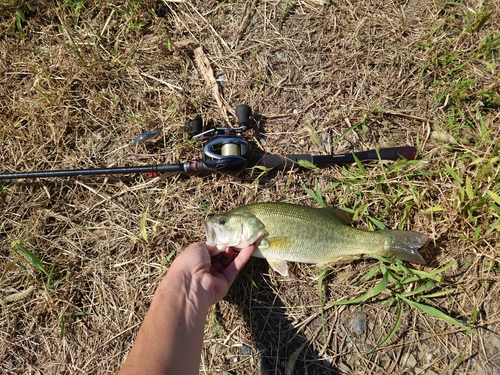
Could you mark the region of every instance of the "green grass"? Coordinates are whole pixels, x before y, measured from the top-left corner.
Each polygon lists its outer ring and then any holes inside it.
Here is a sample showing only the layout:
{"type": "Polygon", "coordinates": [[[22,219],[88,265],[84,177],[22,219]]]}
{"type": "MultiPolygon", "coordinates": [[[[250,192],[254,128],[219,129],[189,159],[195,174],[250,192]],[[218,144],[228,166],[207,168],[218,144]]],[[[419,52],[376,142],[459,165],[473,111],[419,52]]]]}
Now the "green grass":
{"type": "Polygon", "coordinates": [[[84,0],[68,0],[60,7],[63,9],[69,9],[73,17],[73,22],[76,26],[78,24],[80,16],[80,12],[85,9],[85,5],[84,0]]]}
{"type": "Polygon", "coordinates": [[[140,30],[144,28],[147,24],[144,18],[144,14],[145,14],[142,10],[144,0],[133,0],[127,2],[121,6],[109,6],[110,9],[121,15],[124,19],[128,30],[140,30]]]}
{"type": "Polygon", "coordinates": [[[255,97],[259,91],[261,85],[260,83],[261,77],[259,73],[255,73],[254,80],[254,82],[252,91],[252,95],[255,97]]]}
{"type": "Polygon", "coordinates": [[[287,17],[288,17],[293,6],[292,4],[291,6],[291,0],[286,0],[284,4],[278,20],[278,30],[281,31],[287,17]]]}
{"type": "Polygon", "coordinates": [[[47,269],[42,261],[30,250],[23,245],[21,241],[17,240],[12,242],[11,247],[19,256],[19,263],[26,273],[34,279],[39,285],[43,286],[47,293],[51,293],[55,291],[58,285],[65,281],[68,277],[72,275],[72,272],[68,271],[64,276],[57,278],[55,270],[56,262],[54,261],[49,269],[47,269]]]}
{"type": "Polygon", "coordinates": [[[405,305],[465,330],[469,333],[473,332],[471,328],[448,314],[432,305],[432,301],[454,293],[455,289],[451,288],[441,289],[444,280],[441,274],[451,267],[453,262],[429,272],[409,268],[400,259],[387,259],[382,257],[370,255],[369,257],[377,259],[379,263],[362,278],[362,283],[376,284],[361,295],[349,300],[338,301],[328,304],[326,308],[336,306],[358,304],[366,302],[385,303],[390,306],[396,304],[397,308],[396,318],[394,326],[390,329],[388,335],[376,346],[380,347],[388,344],[400,326],[405,305]]]}
{"type": "MultiPolygon", "coordinates": [[[[10,16],[11,20],[8,24],[8,27],[5,29],[11,29],[16,30],[19,35],[22,39],[26,39],[26,34],[24,28],[26,20],[25,13],[28,8],[24,0],[4,0],[0,2],[0,16],[10,16]]],[[[0,35],[4,32],[2,31],[0,35]]]]}
{"type": "MultiPolygon", "coordinates": [[[[318,204],[324,207],[328,205],[324,195],[330,192],[337,198],[341,207],[353,214],[353,220],[363,219],[370,230],[386,228],[380,219],[390,214],[394,210],[403,207],[403,214],[399,219],[398,229],[404,229],[410,218],[417,212],[438,221],[453,223],[458,217],[466,223],[463,234],[456,233],[460,239],[475,245],[485,240],[498,249],[498,233],[500,229],[500,199],[499,148],[498,131],[491,120],[490,107],[485,107],[472,113],[466,111],[462,108],[470,103],[460,103],[460,107],[454,104],[457,100],[468,100],[469,82],[461,82],[447,89],[446,94],[452,98],[447,107],[448,124],[447,131],[451,132],[460,144],[467,144],[457,151],[450,149],[451,158],[407,161],[403,160],[387,165],[380,162],[367,165],[356,160],[355,166],[343,166],[340,181],[332,184],[321,190],[316,179],[314,188],[302,186],[305,192],[318,204]],[[446,192],[438,186],[424,182],[434,178],[447,181],[446,192]],[[371,215],[371,200],[377,203],[377,215],[371,215]]],[[[442,274],[452,266],[452,262],[427,272],[410,268],[398,259],[391,260],[374,256],[379,262],[363,279],[362,289],[370,285],[367,290],[355,298],[323,305],[320,292],[321,310],[335,306],[357,304],[369,302],[396,306],[395,320],[386,337],[379,342],[378,347],[387,345],[398,331],[405,308],[414,309],[471,333],[478,320],[478,310],[475,306],[468,315],[456,320],[452,311],[442,311],[434,302],[456,293],[456,289],[444,282],[442,274]]],[[[498,264],[491,261],[485,269],[497,270],[498,264]]],[[[460,65],[454,74],[459,72],[465,65],[460,65]]],[[[444,98],[438,96],[436,103],[444,98]]],[[[442,145],[445,152],[448,146],[442,145]]]]}

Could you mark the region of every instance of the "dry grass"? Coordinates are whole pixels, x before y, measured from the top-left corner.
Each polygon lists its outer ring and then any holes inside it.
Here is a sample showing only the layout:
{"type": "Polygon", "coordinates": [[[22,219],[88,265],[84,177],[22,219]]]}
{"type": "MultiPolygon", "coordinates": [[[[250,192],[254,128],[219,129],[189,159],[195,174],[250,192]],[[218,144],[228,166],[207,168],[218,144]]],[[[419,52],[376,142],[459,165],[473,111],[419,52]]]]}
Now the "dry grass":
{"type": "MultiPolygon", "coordinates": [[[[499,149],[499,2],[382,1],[378,2],[281,1],[187,2],[140,0],[117,2],[1,0],[0,5],[0,128],[2,171],[15,171],[174,163],[198,157],[202,147],[187,140],[185,123],[197,114],[218,125],[235,124],[234,106],[246,102],[256,113],[247,137],[254,147],[276,154],[362,151],[382,146],[417,145],[421,162],[373,164],[364,171],[357,166],[332,166],[316,171],[278,171],[256,180],[254,174],[190,176],[120,176],[11,181],[0,185],[0,370],[4,374],[71,373],[103,374],[116,372],[126,355],[156,287],[175,254],[192,242],[205,239],[201,224],[208,215],[251,202],[285,200],[315,206],[303,187],[317,188],[329,205],[354,208],[359,227],[369,227],[373,217],[392,228],[412,229],[430,234],[431,242],[423,251],[430,270],[455,260],[439,290],[454,289],[453,293],[430,303],[469,325],[481,335],[469,334],[417,310],[405,309],[400,328],[388,345],[372,350],[387,334],[396,320],[396,308],[378,300],[321,312],[316,268],[296,263],[287,279],[277,276],[261,259],[252,262],[229,294],[207,317],[202,374],[444,373],[457,374],[494,374],[500,366],[499,242],[500,216],[498,159],[499,149]],[[193,48],[202,46],[216,77],[225,74],[227,79],[219,105],[194,59],[193,48]],[[16,243],[37,254],[48,271],[55,265],[51,280],[25,259],[16,243]],[[131,144],[136,135],[162,127],[163,137],[150,144],[131,144]],[[359,311],[367,320],[364,334],[352,333],[352,318],[359,311]]],[[[325,302],[351,298],[367,290],[358,280],[376,264],[373,259],[329,267],[321,287],[325,302]]]]}

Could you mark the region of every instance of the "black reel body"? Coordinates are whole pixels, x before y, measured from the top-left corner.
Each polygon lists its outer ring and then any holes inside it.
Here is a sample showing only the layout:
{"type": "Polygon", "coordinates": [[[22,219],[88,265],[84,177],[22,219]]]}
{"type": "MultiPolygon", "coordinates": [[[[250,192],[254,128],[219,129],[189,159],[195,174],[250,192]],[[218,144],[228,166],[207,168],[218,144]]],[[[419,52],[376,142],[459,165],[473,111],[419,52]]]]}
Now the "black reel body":
{"type": "Polygon", "coordinates": [[[228,131],[228,133],[224,135],[214,137],[210,139],[203,149],[203,161],[209,168],[222,169],[228,169],[235,170],[244,168],[247,162],[247,158],[249,153],[249,146],[245,139],[239,136],[238,137],[234,131],[228,131]]]}

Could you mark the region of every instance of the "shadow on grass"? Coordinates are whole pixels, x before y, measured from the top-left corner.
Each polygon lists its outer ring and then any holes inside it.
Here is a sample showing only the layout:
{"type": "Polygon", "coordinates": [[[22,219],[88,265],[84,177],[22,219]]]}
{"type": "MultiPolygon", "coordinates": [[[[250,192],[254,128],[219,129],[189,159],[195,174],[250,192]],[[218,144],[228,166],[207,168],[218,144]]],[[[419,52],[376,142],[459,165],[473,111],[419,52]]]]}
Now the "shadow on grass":
{"type": "MultiPolygon", "coordinates": [[[[243,273],[235,286],[225,299],[238,306],[248,328],[252,335],[254,350],[258,352],[260,375],[283,374],[337,374],[341,373],[326,356],[321,356],[317,349],[323,342],[315,344],[307,339],[305,334],[294,326],[294,320],[290,317],[299,310],[287,307],[283,301],[270,284],[266,261],[262,260],[257,260],[252,263],[253,267],[248,267],[243,273]],[[247,277],[251,279],[257,287],[253,286],[247,277]]],[[[322,318],[318,317],[312,324],[321,336],[322,326],[316,327],[316,323],[322,318]]]]}

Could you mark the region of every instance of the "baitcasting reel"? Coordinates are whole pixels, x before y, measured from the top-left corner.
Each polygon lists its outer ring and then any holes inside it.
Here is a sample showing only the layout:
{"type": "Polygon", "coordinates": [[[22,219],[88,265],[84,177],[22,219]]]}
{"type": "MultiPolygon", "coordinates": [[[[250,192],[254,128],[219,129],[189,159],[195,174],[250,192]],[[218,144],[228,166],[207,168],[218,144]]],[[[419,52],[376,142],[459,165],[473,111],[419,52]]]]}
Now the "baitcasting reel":
{"type": "Polygon", "coordinates": [[[252,113],[251,108],[247,105],[242,104],[236,107],[235,111],[238,118],[239,127],[235,128],[230,128],[216,127],[203,132],[203,122],[202,117],[198,116],[188,122],[189,132],[193,139],[200,139],[209,138],[208,143],[204,146],[202,154],[202,162],[210,169],[220,169],[238,170],[242,169],[246,166],[250,150],[248,143],[241,135],[247,130],[249,118],[252,113]]]}

